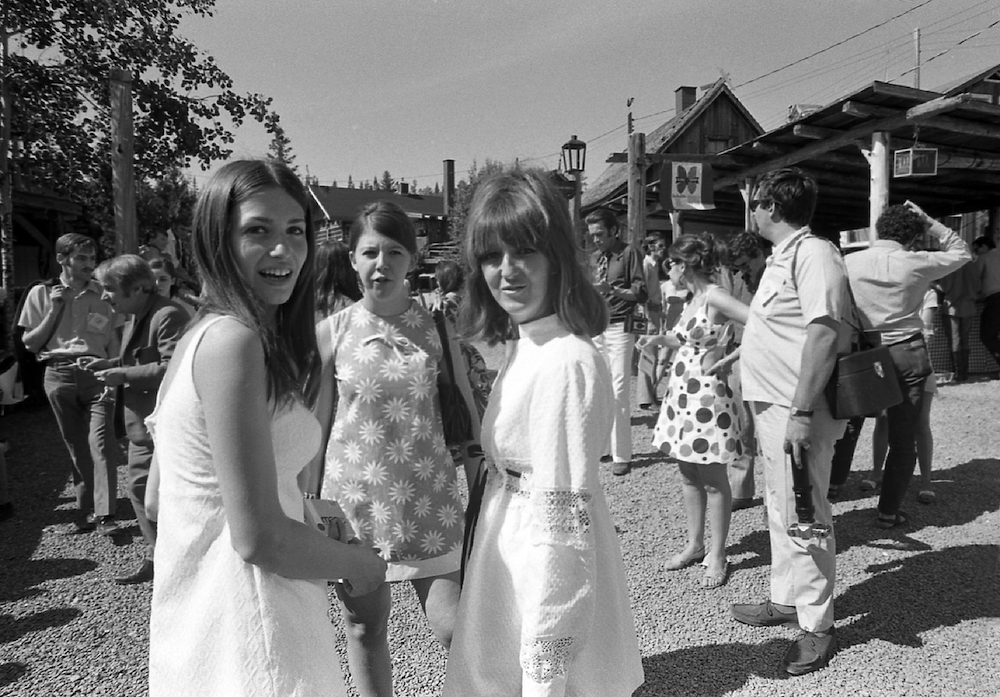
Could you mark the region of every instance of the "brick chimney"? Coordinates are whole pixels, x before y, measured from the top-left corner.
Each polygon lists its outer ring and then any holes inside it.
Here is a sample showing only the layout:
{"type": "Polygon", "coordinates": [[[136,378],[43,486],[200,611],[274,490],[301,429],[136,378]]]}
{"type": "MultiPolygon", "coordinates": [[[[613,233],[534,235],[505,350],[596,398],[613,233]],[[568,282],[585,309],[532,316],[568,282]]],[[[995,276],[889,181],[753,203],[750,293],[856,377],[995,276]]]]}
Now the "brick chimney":
{"type": "Polygon", "coordinates": [[[696,99],[696,87],[690,86],[681,86],[675,90],[675,96],[676,114],[680,114],[695,103],[696,99]]]}

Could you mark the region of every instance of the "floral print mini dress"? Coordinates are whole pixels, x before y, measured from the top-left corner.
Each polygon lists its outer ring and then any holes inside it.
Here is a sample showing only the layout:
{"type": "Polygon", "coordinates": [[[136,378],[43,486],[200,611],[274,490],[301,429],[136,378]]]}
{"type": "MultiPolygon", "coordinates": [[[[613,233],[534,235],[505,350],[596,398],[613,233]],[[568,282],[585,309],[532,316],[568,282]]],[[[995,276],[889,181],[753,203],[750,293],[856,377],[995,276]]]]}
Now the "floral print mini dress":
{"type": "Polygon", "coordinates": [[[431,314],[415,302],[402,314],[387,317],[377,316],[358,303],[322,321],[317,330],[331,332],[337,389],[336,413],[325,456],[322,497],[335,500],[342,506],[355,533],[364,543],[374,546],[388,563],[387,581],[407,580],[448,574],[459,569],[464,526],[462,488],[443,434],[437,394],[437,375],[443,349],[431,314]]]}

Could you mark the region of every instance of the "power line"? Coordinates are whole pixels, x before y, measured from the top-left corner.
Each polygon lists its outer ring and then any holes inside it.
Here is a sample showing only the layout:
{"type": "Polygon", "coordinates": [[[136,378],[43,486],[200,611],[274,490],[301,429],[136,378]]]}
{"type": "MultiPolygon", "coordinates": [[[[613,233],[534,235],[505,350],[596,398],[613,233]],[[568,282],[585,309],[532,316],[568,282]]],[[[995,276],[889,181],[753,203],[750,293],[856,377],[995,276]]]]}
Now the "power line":
{"type": "MultiPolygon", "coordinates": [[[[952,47],[940,52],[924,61],[921,62],[921,67],[959,47],[966,42],[979,36],[984,32],[1000,24],[1000,20],[997,20],[986,27],[970,35],[956,44],[952,47]]],[[[897,79],[917,70],[916,66],[904,72],[897,77],[897,79]]]]}
{"type": "MultiPolygon", "coordinates": [[[[885,62],[877,68],[865,70],[864,75],[876,75],[904,59],[893,56],[904,51],[910,40],[910,34],[891,39],[887,42],[865,50],[848,61],[821,67],[800,76],[793,84],[801,82],[808,78],[841,70],[856,63],[867,61],[870,56],[885,53],[885,62]]],[[[934,0],[926,0],[877,24],[834,43],[802,58],[770,71],[732,87],[734,91],[764,79],[828,52],[884,26],[934,2],[934,0]]],[[[994,0],[983,0],[959,12],[926,25],[924,29],[945,24],[940,30],[933,32],[934,37],[948,31],[956,32],[953,27],[994,11],[994,0]],[[959,17],[985,5],[987,9],[971,16],[959,17]]],[[[857,81],[858,72],[853,73],[809,95],[806,99],[831,91],[842,84],[857,81]]],[[[926,64],[950,51],[957,49],[967,42],[1000,23],[999,21],[967,37],[947,50],[922,62],[926,64]]],[[[588,144],[593,145],[605,138],[625,128],[625,124],[621,123],[595,137],[588,139],[588,144]]],[[[634,122],[676,112],[675,107],[634,118],[634,122]]],[[[751,98],[789,87],[785,84],[748,94],[743,98],[751,98]]],[[[519,158],[520,161],[535,161],[557,156],[559,152],[531,158],[519,158]]],[[[469,173],[470,169],[455,174],[469,173]]],[[[902,77],[913,69],[894,78],[902,77]]],[[[425,177],[435,175],[419,175],[425,177]]]]}
{"type": "Polygon", "coordinates": [[[866,34],[933,2],[935,0],[925,0],[925,1],[897,15],[831,45],[786,65],[775,69],[769,72],[740,84],[732,88],[735,90],[765,78],[810,59],[827,52],[865,34],[866,34]]]}

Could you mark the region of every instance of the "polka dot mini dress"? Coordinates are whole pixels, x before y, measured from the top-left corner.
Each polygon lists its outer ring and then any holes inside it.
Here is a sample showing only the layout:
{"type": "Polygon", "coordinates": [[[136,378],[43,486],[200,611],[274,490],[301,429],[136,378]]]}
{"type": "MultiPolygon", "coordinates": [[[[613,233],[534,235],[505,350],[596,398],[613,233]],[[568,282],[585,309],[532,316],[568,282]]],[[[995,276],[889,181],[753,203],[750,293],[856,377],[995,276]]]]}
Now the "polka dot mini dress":
{"type": "Polygon", "coordinates": [[[701,296],[690,303],[673,331],[681,343],[671,369],[668,386],[653,435],[653,444],[672,459],[699,464],[728,464],[739,459],[743,455],[741,410],[737,408],[737,397],[726,380],[704,372],[723,356],[732,332],[732,326],[729,322],[718,324],[710,322],[706,301],[708,293],[716,291],[717,286],[712,286],[701,296]]]}

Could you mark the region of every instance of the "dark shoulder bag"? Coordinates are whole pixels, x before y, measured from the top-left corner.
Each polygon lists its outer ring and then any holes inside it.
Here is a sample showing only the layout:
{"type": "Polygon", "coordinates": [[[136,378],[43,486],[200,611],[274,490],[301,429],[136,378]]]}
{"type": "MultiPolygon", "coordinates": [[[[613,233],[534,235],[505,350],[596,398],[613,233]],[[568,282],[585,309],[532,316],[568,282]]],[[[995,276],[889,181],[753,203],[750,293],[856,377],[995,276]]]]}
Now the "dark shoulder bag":
{"type": "MultiPolygon", "coordinates": [[[[858,341],[852,344],[850,352],[838,354],[832,374],[825,390],[832,416],[837,419],[846,419],[858,416],[872,417],[901,402],[903,398],[898,382],[889,348],[884,346],[875,346],[866,336],[849,281],[845,278],[855,325],[848,322],[857,333],[858,341]]],[[[805,239],[817,236],[805,235],[796,244],[793,254],[791,270],[793,286],[798,290],[795,274],[798,248],[805,239]]]]}
{"type": "Polygon", "coordinates": [[[437,384],[439,403],[445,441],[450,446],[456,446],[471,440],[473,435],[472,417],[465,399],[454,378],[454,369],[449,338],[443,312],[437,310],[432,313],[442,346],[442,358],[439,368],[437,384]]]}

